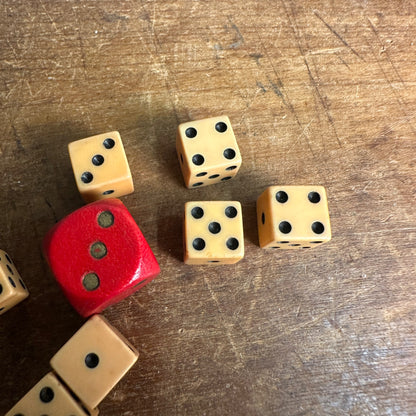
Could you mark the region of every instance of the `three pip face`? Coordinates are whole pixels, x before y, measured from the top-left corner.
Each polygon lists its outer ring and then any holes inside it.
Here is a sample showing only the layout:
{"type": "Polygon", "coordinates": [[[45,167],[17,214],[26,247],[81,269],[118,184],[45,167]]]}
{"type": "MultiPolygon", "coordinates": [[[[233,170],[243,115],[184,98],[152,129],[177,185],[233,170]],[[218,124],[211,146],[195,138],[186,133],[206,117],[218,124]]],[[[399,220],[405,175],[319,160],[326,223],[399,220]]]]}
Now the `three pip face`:
{"type": "Polygon", "coordinates": [[[131,173],[120,135],[117,131],[107,133],[98,135],[72,142],[68,146],[69,153],[74,173],[76,184],[81,195],[86,202],[90,202],[106,198],[114,198],[132,193],[134,189],[131,173]]]}
{"type": "Polygon", "coordinates": [[[143,287],[159,273],[160,269],[156,259],[151,249],[133,218],[122,202],[117,199],[104,199],[87,205],[77,210],[59,222],[45,237],[43,246],[45,256],[57,281],[71,304],[82,316],[86,317],[100,312],[109,306],[118,302],[143,287]]]}

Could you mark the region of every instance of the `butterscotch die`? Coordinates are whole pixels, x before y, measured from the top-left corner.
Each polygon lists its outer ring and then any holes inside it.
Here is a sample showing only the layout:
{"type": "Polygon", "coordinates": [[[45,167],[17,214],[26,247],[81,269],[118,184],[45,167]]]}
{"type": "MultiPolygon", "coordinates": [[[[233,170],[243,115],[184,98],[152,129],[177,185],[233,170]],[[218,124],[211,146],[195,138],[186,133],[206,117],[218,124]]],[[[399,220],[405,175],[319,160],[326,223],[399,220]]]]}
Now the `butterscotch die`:
{"type": "Polygon", "coordinates": [[[227,116],[221,116],[219,117],[210,118],[184,123],[179,125],[177,134],[176,145],[177,152],[186,187],[193,188],[205,186],[226,181],[233,178],[237,173],[241,165],[242,159],[230,121],[227,116]]]}
{"type": "Polygon", "coordinates": [[[331,239],[331,231],[326,192],[323,186],[271,186],[265,190],[257,200],[257,217],[260,248],[294,249],[298,248],[307,249],[326,243],[331,239]]]}
{"type": "Polygon", "coordinates": [[[29,294],[28,290],[10,257],[4,250],[0,250],[0,315],[4,313],[11,308],[26,298],[29,294]]]}
{"type": "Polygon", "coordinates": [[[132,178],[130,170],[120,135],[117,131],[107,133],[98,135],[76,141],[69,144],[68,149],[77,186],[81,195],[86,202],[92,202],[100,199],[118,197],[132,193],[134,189],[132,178]]]}
{"type": "Polygon", "coordinates": [[[244,257],[244,245],[243,228],[241,204],[236,201],[194,201],[185,204],[184,228],[184,262],[188,264],[232,264],[237,262],[244,257]]]}
{"type": "Polygon", "coordinates": [[[76,400],[52,372],[43,377],[5,416],[29,416],[33,415],[68,416],[95,416],[99,414],[98,409],[89,410],[84,407],[76,400]]]}
{"type": "Polygon", "coordinates": [[[79,399],[89,408],[96,408],[109,392],[127,372],[138,359],[138,352],[123,336],[100,315],[94,315],[78,330],[50,361],[51,366],[59,376],[79,399]]]}

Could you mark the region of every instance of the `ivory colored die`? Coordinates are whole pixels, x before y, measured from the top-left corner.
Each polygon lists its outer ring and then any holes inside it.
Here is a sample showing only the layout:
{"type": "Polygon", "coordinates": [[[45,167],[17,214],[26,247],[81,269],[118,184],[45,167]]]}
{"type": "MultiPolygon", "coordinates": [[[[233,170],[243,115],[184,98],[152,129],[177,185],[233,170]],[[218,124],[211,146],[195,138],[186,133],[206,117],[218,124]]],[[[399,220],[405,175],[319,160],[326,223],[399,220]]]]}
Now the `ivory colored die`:
{"type": "Polygon", "coordinates": [[[90,410],[82,406],[70,393],[52,372],[43,377],[5,416],[33,416],[37,415],[64,416],[95,416],[99,414],[98,409],[90,410]]]}
{"type": "Polygon", "coordinates": [[[186,187],[191,188],[200,187],[226,181],[233,178],[237,173],[241,165],[242,159],[230,121],[227,116],[219,116],[180,124],[178,128],[176,143],[176,147],[179,160],[186,187]]]}
{"type": "Polygon", "coordinates": [[[0,315],[4,313],[11,308],[23,300],[28,297],[29,293],[14,264],[8,254],[4,251],[0,249],[0,315]]]}
{"type": "Polygon", "coordinates": [[[320,186],[271,186],[265,190],[257,200],[257,217],[260,248],[295,249],[299,248],[308,249],[327,242],[331,239],[331,232],[326,193],[324,187],[320,186]]]}
{"type": "Polygon", "coordinates": [[[100,315],[94,315],[78,330],[50,361],[51,366],[59,376],[79,399],[89,408],[95,408],[127,372],[138,359],[138,352],[125,338],[100,315]]]}
{"type": "Polygon", "coordinates": [[[86,202],[92,202],[100,199],[118,197],[132,193],[134,189],[132,178],[130,170],[120,135],[117,131],[107,133],[98,135],[72,142],[68,146],[69,153],[77,186],[79,191],[86,202]]]}
{"type": "Polygon", "coordinates": [[[188,264],[232,264],[237,262],[244,257],[244,244],[242,214],[241,204],[236,201],[197,201],[185,203],[184,231],[184,262],[188,264]]]}

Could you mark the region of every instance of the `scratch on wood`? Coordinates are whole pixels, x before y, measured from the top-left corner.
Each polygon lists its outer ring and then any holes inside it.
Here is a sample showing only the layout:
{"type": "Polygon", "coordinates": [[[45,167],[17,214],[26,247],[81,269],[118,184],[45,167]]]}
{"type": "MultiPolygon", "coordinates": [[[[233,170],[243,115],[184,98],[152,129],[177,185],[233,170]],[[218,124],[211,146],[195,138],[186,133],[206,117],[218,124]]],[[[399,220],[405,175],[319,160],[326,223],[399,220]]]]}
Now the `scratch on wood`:
{"type": "Polygon", "coordinates": [[[391,58],[387,48],[385,48],[385,46],[382,42],[380,38],[379,34],[377,30],[369,18],[367,17],[368,22],[374,34],[380,45],[384,48],[384,52],[386,55],[389,62],[397,76],[401,83],[404,85],[404,82],[399,73],[391,58]]]}
{"type": "Polygon", "coordinates": [[[385,223],[390,220],[393,216],[392,214],[389,214],[386,218],[380,221],[381,223],[385,223]]]}
{"type": "Polygon", "coordinates": [[[260,66],[260,61],[259,63],[260,58],[263,58],[263,54],[259,53],[250,53],[249,56],[254,59],[255,59],[255,60],[258,66],[259,64],[260,66]]]}
{"type": "Polygon", "coordinates": [[[279,86],[275,83],[269,79],[270,84],[273,91],[278,97],[283,98],[283,95],[279,88],[279,86]]]}
{"type": "Polygon", "coordinates": [[[345,66],[350,70],[351,70],[350,66],[348,64],[340,55],[336,54],[336,55],[345,66]]]}
{"type": "Polygon", "coordinates": [[[309,141],[308,131],[309,127],[311,124],[315,119],[312,119],[304,128],[303,130],[293,142],[292,146],[288,149],[288,152],[290,152],[296,145],[302,136],[304,136],[307,142],[309,148],[313,156],[315,157],[314,151],[313,150],[309,141]]]}
{"type": "Polygon", "coordinates": [[[382,130],[380,134],[381,136],[385,136],[391,133],[396,129],[402,125],[408,123],[415,118],[416,114],[415,112],[414,114],[405,117],[401,119],[382,130]]]}
{"type": "MultiPolygon", "coordinates": [[[[305,53],[299,39],[298,29],[296,21],[292,21],[292,16],[289,12],[285,3],[284,0],[280,0],[286,12],[288,19],[291,24],[291,28],[297,43],[298,48],[307,66],[310,78],[312,75],[307,64],[305,53]]],[[[295,112],[293,107],[289,100],[289,107],[302,131],[303,131],[303,127],[298,118],[295,112]]],[[[342,147],[341,143],[338,136],[337,132],[333,124],[330,124],[334,130],[337,141],[340,147],[342,147]]],[[[306,135],[307,143],[312,155],[314,155],[313,151],[309,142],[306,135]]],[[[315,82],[315,88],[320,96],[319,90],[315,82]]],[[[328,112],[326,112],[327,117],[330,116],[329,120],[332,120],[332,118],[328,112]]],[[[277,73],[275,69],[272,64],[272,66],[277,76],[277,73]]],[[[315,81],[312,76],[313,81],[315,81]]],[[[264,51],[267,53],[267,50],[264,51]]],[[[319,113],[318,116],[319,119],[319,113]]]]}
{"type": "MultiPolygon", "coordinates": [[[[294,332],[296,332],[304,328],[309,328],[316,324],[316,323],[320,322],[324,319],[333,319],[329,318],[330,314],[335,313],[332,311],[326,311],[321,314],[315,317],[311,317],[310,321],[304,322],[289,328],[285,331],[282,331],[279,335],[279,337],[285,337],[294,332]]],[[[336,306],[335,310],[341,309],[350,304],[357,298],[367,293],[372,291],[375,287],[369,287],[365,289],[357,291],[354,295],[350,296],[346,301],[341,303],[336,306]]]]}
{"type": "Polygon", "coordinates": [[[349,48],[354,55],[355,55],[361,60],[365,62],[365,61],[357,52],[354,48],[349,45],[347,41],[326,22],[319,14],[315,9],[313,12],[316,17],[323,22],[328,29],[348,48],[349,48]]]}
{"type": "Polygon", "coordinates": [[[392,233],[409,232],[416,232],[416,228],[408,227],[404,227],[400,228],[392,228],[381,230],[368,231],[351,233],[348,235],[358,235],[358,236],[362,235],[366,235],[383,234],[383,233],[388,234],[392,233]]]}
{"type": "MultiPolygon", "coordinates": [[[[245,118],[247,112],[250,108],[254,102],[258,94],[260,93],[261,89],[256,89],[256,90],[252,98],[248,100],[247,105],[246,103],[246,108],[243,112],[240,118],[240,125],[242,122],[245,118]]],[[[264,91],[265,93],[265,90],[264,91]]]]}
{"type": "Polygon", "coordinates": [[[340,140],[336,129],[334,123],[331,113],[330,113],[328,105],[325,100],[320,91],[317,83],[311,72],[309,65],[305,57],[304,58],[304,63],[307,69],[308,74],[311,82],[316,92],[327,117],[332,128],[333,128],[336,139],[339,145],[339,147],[343,147],[340,140]]]}
{"type": "Polygon", "coordinates": [[[235,49],[242,45],[244,42],[244,38],[241,33],[237,25],[232,21],[230,16],[228,16],[228,19],[232,28],[233,28],[236,33],[236,37],[235,42],[229,45],[230,50],[231,49],[235,49]]]}
{"type": "Polygon", "coordinates": [[[224,321],[223,316],[219,302],[215,293],[210,286],[210,285],[208,281],[204,276],[204,282],[206,286],[207,287],[211,297],[215,303],[217,307],[218,311],[221,316],[221,321],[226,333],[227,339],[228,339],[234,353],[239,366],[244,366],[242,359],[243,358],[241,352],[238,351],[237,346],[236,346],[232,336],[231,330],[229,325],[224,321]]]}
{"type": "MultiPolygon", "coordinates": [[[[180,101],[177,93],[178,87],[177,82],[175,77],[169,70],[164,58],[164,54],[162,52],[162,46],[155,28],[156,17],[157,15],[155,7],[156,7],[155,2],[153,5],[153,17],[146,20],[150,26],[151,37],[154,49],[155,49],[155,54],[153,54],[149,51],[150,54],[155,62],[156,67],[163,68],[163,71],[158,70],[157,73],[162,75],[163,79],[169,98],[172,108],[177,124],[181,123],[180,122],[180,118],[178,112],[177,105],[180,101]],[[173,83],[175,88],[170,88],[173,83]]],[[[143,5],[141,6],[142,12],[146,16],[150,16],[150,15],[143,5]]],[[[139,37],[142,39],[140,32],[139,33],[139,37]]]]}
{"type": "Polygon", "coordinates": [[[53,217],[55,221],[56,224],[58,222],[58,218],[54,209],[52,205],[46,197],[44,198],[45,202],[50,209],[53,215],[53,217]]]}
{"type": "Polygon", "coordinates": [[[10,42],[8,38],[6,38],[6,42],[12,51],[15,58],[16,61],[18,58],[18,56],[14,48],[10,42]]]}
{"type": "Polygon", "coordinates": [[[260,89],[264,94],[266,91],[266,90],[263,84],[259,81],[257,81],[256,84],[260,89]]]}
{"type": "Polygon", "coordinates": [[[371,51],[374,58],[379,68],[383,74],[383,76],[393,93],[395,97],[400,109],[404,115],[404,119],[406,123],[410,128],[414,136],[416,133],[412,123],[410,121],[415,116],[409,116],[406,111],[406,106],[399,92],[394,87],[382,65],[374,51],[369,41],[366,40],[368,46],[371,51]]]}
{"type": "MultiPolygon", "coordinates": [[[[286,108],[288,108],[295,119],[298,126],[303,130],[303,126],[299,119],[297,114],[293,106],[287,93],[284,91],[283,84],[277,71],[260,36],[257,31],[259,43],[266,59],[270,66],[275,76],[277,81],[280,86],[279,90],[284,92],[278,96],[282,101],[286,108]]],[[[271,78],[267,77],[269,81],[269,83],[271,78]]]]}
{"type": "Polygon", "coordinates": [[[51,23],[55,30],[56,31],[58,31],[57,27],[54,21],[50,15],[47,11],[42,1],[43,0],[39,0],[39,3],[43,9],[46,15],[49,19],[51,23]]]}
{"type": "Polygon", "coordinates": [[[78,38],[80,49],[82,66],[83,66],[84,72],[85,78],[86,76],[87,69],[86,64],[86,60],[84,48],[83,42],[80,31],[78,28],[78,38]]]}
{"type": "Polygon", "coordinates": [[[23,145],[22,144],[21,140],[13,123],[11,126],[14,136],[17,148],[19,152],[25,153],[26,151],[23,145]]]}
{"type": "Polygon", "coordinates": [[[128,20],[129,16],[119,15],[115,13],[108,13],[103,16],[103,20],[111,23],[117,21],[123,21],[128,20]]]}

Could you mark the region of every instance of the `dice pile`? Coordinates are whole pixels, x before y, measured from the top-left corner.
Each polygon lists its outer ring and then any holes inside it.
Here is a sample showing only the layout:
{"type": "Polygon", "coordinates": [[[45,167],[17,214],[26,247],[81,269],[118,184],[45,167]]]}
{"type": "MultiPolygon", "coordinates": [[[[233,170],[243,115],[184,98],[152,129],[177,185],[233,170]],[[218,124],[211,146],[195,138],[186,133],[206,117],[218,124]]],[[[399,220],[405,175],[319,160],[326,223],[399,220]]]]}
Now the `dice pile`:
{"type": "MultiPolygon", "coordinates": [[[[72,305],[87,321],[50,361],[53,370],[41,379],[5,416],[26,416],[38,414],[86,416],[98,414],[98,405],[137,360],[139,354],[118,331],[109,324],[99,313],[109,306],[120,301],[149,283],[160,271],[157,261],[139,228],[123,203],[117,198],[135,191],[130,171],[119,132],[110,132],[69,143],[68,148],[77,186],[83,198],[88,204],[72,213],[55,225],[44,239],[43,252],[58,283],[72,305]]],[[[331,234],[326,193],[322,186],[270,186],[257,199],[257,218],[260,248],[268,249],[309,249],[329,241],[331,234]]],[[[186,187],[192,189],[230,180],[238,173],[242,160],[230,121],[225,115],[181,124],[178,128],[176,143],[177,152],[186,187]]],[[[242,207],[239,201],[189,201],[184,206],[184,262],[188,264],[233,264],[244,258],[242,207]]],[[[28,291],[8,254],[0,249],[0,315],[28,296],[28,291]]]]}

